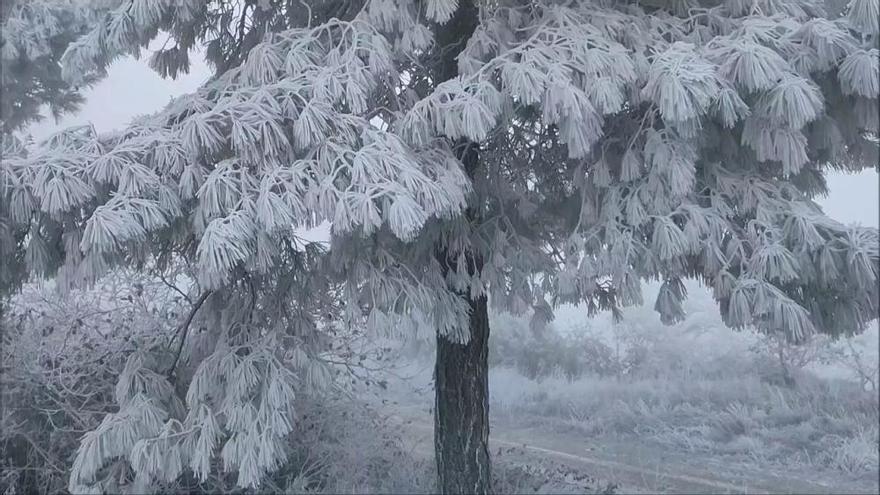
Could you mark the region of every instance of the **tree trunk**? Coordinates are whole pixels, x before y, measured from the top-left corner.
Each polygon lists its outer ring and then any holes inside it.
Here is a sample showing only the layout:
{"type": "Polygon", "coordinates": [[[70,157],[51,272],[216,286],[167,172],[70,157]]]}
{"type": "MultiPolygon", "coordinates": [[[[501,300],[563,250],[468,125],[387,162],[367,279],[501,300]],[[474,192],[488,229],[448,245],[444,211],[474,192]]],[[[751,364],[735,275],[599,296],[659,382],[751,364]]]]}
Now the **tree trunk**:
{"type": "MultiPolygon", "coordinates": [[[[488,408],[488,352],[489,324],[486,295],[473,299],[468,292],[459,296],[468,301],[470,312],[469,330],[470,338],[466,345],[454,343],[438,333],[435,369],[434,443],[439,489],[443,494],[485,494],[491,491],[490,464],[488,446],[489,427],[488,408]]],[[[437,83],[458,77],[457,57],[469,40],[479,22],[479,11],[473,0],[460,0],[458,8],[450,20],[442,25],[435,25],[435,52],[438,60],[433,68],[433,79],[437,83]]],[[[479,146],[475,143],[461,141],[456,143],[456,152],[469,178],[473,181],[480,167],[479,146]]],[[[482,260],[477,253],[465,253],[469,260],[468,266],[479,271],[482,267],[482,260]]],[[[455,266],[450,264],[445,250],[440,250],[437,257],[444,271],[455,270],[455,266]]],[[[479,220],[478,208],[468,207],[464,215],[473,227],[479,220]]]]}
{"type": "Polygon", "coordinates": [[[489,426],[488,405],[488,351],[489,325],[486,296],[470,301],[470,339],[466,345],[454,343],[438,333],[435,372],[435,412],[434,431],[435,451],[440,491],[445,494],[484,494],[490,492],[490,467],[488,447],[489,426]]]}
{"type": "MultiPolygon", "coordinates": [[[[452,342],[438,332],[435,368],[435,392],[434,425],[435,456],[440,492],[446,494],[485,494],[491,492],[490,462],[488,448],[489,425],[488,408],[488,345],[490,330],[486,295],[472,298],[469,293],[462,293],[458,296],[468,301],[469,309],[469,341],[465,344],[452,342]]],[[[479,164],[479,153],[476,146],[461,146],[460,158],[471,178],[479,164]]],[[[483,269],[483,262],[479,254],[466,253],[470,276],[483,269]]],[[[447,251],[443,250],[437,255],[445,274],[450,270],[455,270],[455,265],[449,262],[447,251]]],[[[464,215],[472,224],[479,216],[469,207],[464,215]]]]}

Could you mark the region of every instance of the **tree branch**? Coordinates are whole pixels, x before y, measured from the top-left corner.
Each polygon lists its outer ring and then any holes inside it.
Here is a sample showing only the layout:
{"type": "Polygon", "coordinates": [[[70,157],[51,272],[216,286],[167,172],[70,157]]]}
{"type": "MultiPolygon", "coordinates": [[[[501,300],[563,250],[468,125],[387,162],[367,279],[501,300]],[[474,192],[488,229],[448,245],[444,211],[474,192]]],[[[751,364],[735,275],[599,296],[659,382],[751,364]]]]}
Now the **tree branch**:
{"type": "Polygon", "coordinates": [[[185,293],[178,287],[170,282],[164,277],[162,273],[157,273],[158,277],[162,283],[179,294],[192,306],[193,302],[189,296],[185,293]]]}
{"type": "Polygon", "coordinates": [[[181,328],[181,337],[176,351],[175,356],[170,368],[167,373],[168,378],[171,378],[181,355],[182,351],[188,332],[189,327],[196,313],[200,308],[211,293],[213,291],[207,291],[200,296],[196,301],[181,328]]]}

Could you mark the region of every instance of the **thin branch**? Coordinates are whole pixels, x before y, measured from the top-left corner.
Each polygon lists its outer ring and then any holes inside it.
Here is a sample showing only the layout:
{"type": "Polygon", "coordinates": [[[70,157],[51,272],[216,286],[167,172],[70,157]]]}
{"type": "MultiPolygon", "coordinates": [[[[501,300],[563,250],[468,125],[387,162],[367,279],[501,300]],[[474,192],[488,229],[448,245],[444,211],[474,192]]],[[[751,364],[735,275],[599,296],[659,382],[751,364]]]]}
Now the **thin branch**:
{"type": "Polygon", "coordinates": [[[170,379],[174,372],[182,352],[183,347],[187,336],[189,327],[196,313],[200,308],[212,292],[213,291],[207,291],[201,295],[197,301],[195,302],[182,327],[181,328],[181,336],[175,355],[175,357],[167,374],[170,379]]]}
{"type": "Polygon", "coordinates": [[[313,18],[312,14],[312,10],[308,3],[304,2],[305,1],[300,0],[300,4],[304,6],[307,10],[307,11],[308,20],[306,28],[311,30],[312,18],[313,18]]]}
{"type": "Polygon", "coordinates": [[[158,273],[157,275],[161,282],[165,285],[179,294],[192,306],[193,302],[189,296],[178,287],[167,280],[162,273],[158,273]]]}
{"type": "Polygon", "coordinates": [[[65,470],[61,468],[53,461],[54,457],[47,451],[40,447],[40,444],[24,431],[19,431],[18,435],[27,441],[35,451],[45,460],[46,464],[56,472],[61,473],[65,473],[65,470]]]}

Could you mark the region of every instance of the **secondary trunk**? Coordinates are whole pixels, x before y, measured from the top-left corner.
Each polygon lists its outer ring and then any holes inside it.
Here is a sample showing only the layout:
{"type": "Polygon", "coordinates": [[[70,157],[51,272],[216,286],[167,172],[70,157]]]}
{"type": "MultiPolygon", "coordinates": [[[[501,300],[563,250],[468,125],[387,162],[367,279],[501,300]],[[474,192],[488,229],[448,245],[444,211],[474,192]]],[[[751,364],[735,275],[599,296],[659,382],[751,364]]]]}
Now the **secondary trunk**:
{"type": "Polygon", "coordinates": [[[435,451],[440,491],[445,494],[462,494],[466,493],[483,494],[490,492],[490,467],[488,447],[489,426],[488,407],[488,351],[489,325],[486,296],[470,300],[470,339],[466,345],[453,343],[438,333],[435,372],[435,416],[434,429],[435,451]]]}

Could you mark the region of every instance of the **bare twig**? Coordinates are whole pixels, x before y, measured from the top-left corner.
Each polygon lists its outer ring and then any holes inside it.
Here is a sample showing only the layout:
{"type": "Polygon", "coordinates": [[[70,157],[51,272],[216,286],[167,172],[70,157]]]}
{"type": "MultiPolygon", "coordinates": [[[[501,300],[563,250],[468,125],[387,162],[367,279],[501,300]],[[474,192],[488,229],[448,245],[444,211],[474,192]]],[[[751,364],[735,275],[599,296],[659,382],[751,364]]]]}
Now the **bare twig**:
{"type": "Polygon", "coordinates": [[[193,302],[189,296],[178,287],[174,284],[169,281],[160,273],[156,274],[162,283],[179,294],[192,306],[193,302]]]}
{"type": "Polygon", "coordinates": [[[48,466],[57,473],[65,473],[65,470],[60,468],[56,462],[54,456],[39,446],[39,443],[24,431],[20,431],[16,433],[31,445],[31,446],[45,461],[48,466]]]}

